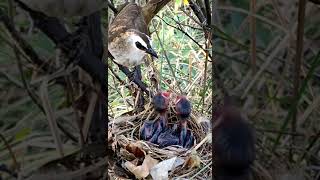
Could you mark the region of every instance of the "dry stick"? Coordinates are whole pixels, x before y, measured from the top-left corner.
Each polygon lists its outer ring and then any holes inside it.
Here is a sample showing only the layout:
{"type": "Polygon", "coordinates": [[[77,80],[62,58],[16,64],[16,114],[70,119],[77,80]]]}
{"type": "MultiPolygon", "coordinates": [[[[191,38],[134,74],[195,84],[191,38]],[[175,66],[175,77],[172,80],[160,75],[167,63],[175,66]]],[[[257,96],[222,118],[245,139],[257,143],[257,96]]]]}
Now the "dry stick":
{"type": "MultiPolygon", "coordinates": [[[[294,87],[293,100],[297,99],[299,93],[300,79],[300,73],[302,57],[303,47],[304,24],[304,23],[306,4],[306,0],[299,0],[298,23],[297,37],[296,46],[296,54],[294,62],[295,65],[293,74],[294,78],[294,87]]],[[[297,115],[298,107],[297,109],[298,103],[294,108],[292,124],[292,132],[295,133],[296,131],[297,119],[297,115]]],[[[291,161],[293,157],[292,147],[295,141],[295,137],[292,137],[292,141],[290,151],[290,157],[291,161]]]]}
{"type": "MultiPolygon", "coordinates": [[[[209,53],[208,50],[204,51],[206,52],[206,56],[204,57],[206,57],[205,61],[205,65],[204,74],[203,82],[207,82],[207,77],[208,61],[208,57],[209,53]]],[[[207,86],[205,86],[204,89],[205,91],[201,93],[203,93],[202,102],[202,114],[204,110],[205,100],[205,98],[207,86]]],[[[207,50],[209,46],[209,38],[205,41],[207,41],[206,44],[206,48],[207,50]]],[[[208,37],[210,37],[209,35],[208,37]]]]}
{"type": "Polygon", "coordinates": [[[0,133],[0,138],[4,143],[4,144],[8,150],[13,161],[14,167],[18,169],[19,169],[19,165],[15,156],[15,154],[14,154],[10,145],[3,135],[0,133]]]}
{"type": "Polygon", "coordinates": [[[276,0],[271,0],[271,3],[275,10],[277,15],[280,19],[281,24],[284,26],[285,26],[289,23],[288,22],[287,18],[284,17],[281,12],[277,4],[278,4],[278,1],[276,0]]]}
{"type": "MultiPolygon", "coordinates": [[[[164,53],[165,58],[170,68],[170,70],[176,83],[177,83],[178,89],[179,89],[181,94],[183,94],[183,92],[179,84],[175,75],[175,73],[173,69],[169,59],[164,48],[158,33],[156,30],[155,32],[159,41],[161,47],[164,53]]],[[[156,29],[154,24],[152,22],[152,24],[154,28],[155,29],[156,29]]]]}
{"type": "Polygon", "coordinates": [[[17,62],[18,69],[20,74],[23,85],[31,99],[37,106],[42,108],[43,110],[43,108],[40,102],[39,101],[37,96],[33,93],[35,91],[33,90],[32,90],[27,82],[23,72],[22,64],[19,52],[18,53],[18,49],[14,44],[13,48],[14,52],[17,62]]]}
{"type": "Polygon", "coordinates": [[[76,123],[80,136],[80,144],[81,150],[84,146],[85,141],[84,139],[83,132],[81,126],[81,119],[79,115],[79,113],[75,105],[75,97],[73,96],[74,92],[74,87],[72,85],[72,76],[67,76],[65,77],[66,81],[67,88],[71,91],[70,95],[71,97],[72,107],[75,115],[74,116],[76,123]]]}
{"type": "Polygon", "coordinates": [[[205,5],[206,9],[205,8],[206,11],[206,15],[207,23],[210,27],[211,23],[211,13],[210,4],[209,0],[204,0],[205,5]]]}
{"type": "Polygon", "coordinates": [[[304,152],[301,156],[299,160],[300,164],[302,162],[306,155],[316,143],[318,139],[319,141],[320,137],[320,130],[319,130],[315,137],[310,143],[304,152]]]}
{"type": "Polygon", "coordinates": [[[256,72],[256,39],[256,20],[254,16],[252,15],[255,13],[256,7],[256,0],[251,0],[250,3],[250,13],[251,11],[250,20],[250,24],[251,42],[251,57],[251,67],[254,75],[256,72]]]}
{"type": "Polygon", "coordinates": [[[87,110],[85,116],[82,129],[83,134],[84,138],[84,140],[88,140],[87,139],[89,133],[89,129],[91,124],[92,118],[94,111],[96,105],[98,100],[98,94],[95,92],[91,92],[91,95],[89,105],[87,110]]]}
{"type": "Polygon", "coordinates": [[[43,105],[43,108],[47,117],[47,118],[51,132],[55,142],[57,150],[61,157],[64,157],[64,152],[63,150],[61,138],[58,131],[57,120],[53,111],[53,108],[50,102],[49,103],[48,85],[49,87],[48,80],[46,78],[40,86],[40,97],[42,101],[43,105]]]}

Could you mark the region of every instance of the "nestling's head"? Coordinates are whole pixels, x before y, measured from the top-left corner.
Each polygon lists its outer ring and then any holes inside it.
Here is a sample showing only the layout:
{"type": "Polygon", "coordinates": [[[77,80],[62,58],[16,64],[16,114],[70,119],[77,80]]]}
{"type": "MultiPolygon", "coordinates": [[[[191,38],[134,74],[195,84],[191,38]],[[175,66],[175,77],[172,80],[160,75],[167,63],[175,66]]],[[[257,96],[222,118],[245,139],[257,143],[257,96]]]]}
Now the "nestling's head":
{"type": "Polygon", "coordinates": [[[163,91],[165,92],[160,92],[156,94],[153,98],[153,105],[156,111],[160,113],[164,113],[168,108],[169,104],[170,92],[167,92],[163,91]]]}
{"type": "Polygon", "coordinates": [[[132,31],[128,31],[129,38],[129,42],[136,48],[136,50],[142,51],[147,54],[149,54],[154,57],[157,58],[158,58],[158,56],[156,52],[152,47],[152,42],[151,38],[147,35],[143,33],[139,32],[135,30],[130,30],[132,31]]]}
{"type": "Polygon", "coordinates": [[[185,97],[187,96],[183,96],[181,95],[176,98],[175,107],[175,108],[177,115],[181,118],[189,118],[191,113],[191,105],[190,101],[185,97]]]}

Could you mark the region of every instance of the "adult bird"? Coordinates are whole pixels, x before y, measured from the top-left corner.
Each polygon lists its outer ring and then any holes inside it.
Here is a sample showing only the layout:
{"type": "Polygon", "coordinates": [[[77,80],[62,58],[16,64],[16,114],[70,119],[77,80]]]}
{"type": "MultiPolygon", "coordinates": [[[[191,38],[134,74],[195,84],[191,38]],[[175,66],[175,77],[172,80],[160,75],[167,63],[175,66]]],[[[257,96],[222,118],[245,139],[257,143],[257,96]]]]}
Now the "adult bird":
{"type": "Polygon", "coordinates": [[[145,121],[140,131],[140,135],[143,140],[146,140],[152,143],[157,143],[158,137],[167,127],[167,109],[168,111],[170,93],[168,92],[159,92],[154,96],[152,100],[153,106],[155,110],[159,115],[159,119],[158,119],[151,121],[145,121]]]}
{"type": "Polygon", "coordinates": [[[144,17],[143,12],[141,7],[135,3],[128,3],[118,14],[110,25],[108,32],[108,49],[111,54],[114,58],[114,61],[119,64],[128,67],[135,67],[143,63],[147,53],[156,58],[158,58],[157,54],[152,47],[151,39],[148,32],[147,24],[144,17]]]}
{"type": "Polygon", "coordinates": [[[216,180],[249,180],[250,176],[251,166],[255,158],[255,137],[253,129],[241,114],[239,110],[235,106],[230,103],[230,99],[226,96],[224,105],[218,110],[215,121],[216,125],[213,129],[213,146],[215,161],[216,171],[216,180]]]}
{"type": "Polygon", "coordinates": [[[179,132],[179,145],[183,146],[181,147],[189,148],[193,146],[194,144],[194,137],[192,131],[189,129],[187,129],[187,123],[190,118],[191,110],[191,105],[190,101],[185,97],[187,96],[179,95],[176,100],[175,104],[175,108],[177,116],[179,120],[180,127],[179,132]]]}

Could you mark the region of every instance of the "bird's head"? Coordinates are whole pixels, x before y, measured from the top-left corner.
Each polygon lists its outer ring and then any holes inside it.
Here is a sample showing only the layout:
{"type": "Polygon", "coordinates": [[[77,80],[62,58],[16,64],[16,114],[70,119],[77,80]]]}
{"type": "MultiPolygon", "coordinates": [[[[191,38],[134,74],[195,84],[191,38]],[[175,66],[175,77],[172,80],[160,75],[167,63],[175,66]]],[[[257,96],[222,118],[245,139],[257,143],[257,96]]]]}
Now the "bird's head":
{"type": "Polygon", "coordinates": [[[156,52],[152,47],[152,43],[151,38],[147,35],[143,33],[134,30],[130,32],[129,33],[129,39],[135,48],[138,50],[145,52],[146,54],[150,54],[152,56],[156,58],[158,58],[158,56],[156,52]]]}
{"type": "Polygon", "coordinates": [[[186,119],[184,118],[189,118],[191,113],[191,105],[190,101],[186,98],[186,96],[179,95],[181,96],[177,96],[175,104],[175,108],[177,115],[181,118],[186,119]]]}
{"type": "Polygon", "coordinates": [[[170,92],[160,92],[156,94],[153,98],[153,105],[156,111],[160,113],[165,113],[168,108],[170,100],[169,97],[170,99],[170,92]]]}
{"type": "Polygon", "coordinates": [[[216,112],[215,112],[213,116],[214,120],[217,120],[221,119],[224,121],[229,121],[227,122],[234,121],[242,121],[244,118],[240,110],[236,105],[236,102],[235,97],[227,96],[225,97],[224,98],[224,104],[219,107],[218,108],[216,112]]]}

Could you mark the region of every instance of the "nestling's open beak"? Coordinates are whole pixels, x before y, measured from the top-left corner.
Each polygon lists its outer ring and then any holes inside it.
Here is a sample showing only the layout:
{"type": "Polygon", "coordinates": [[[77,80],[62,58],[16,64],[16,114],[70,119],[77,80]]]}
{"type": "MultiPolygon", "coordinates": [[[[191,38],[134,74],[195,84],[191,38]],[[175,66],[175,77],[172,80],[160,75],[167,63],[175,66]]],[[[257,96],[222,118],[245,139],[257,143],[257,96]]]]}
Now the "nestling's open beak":
{"type": "Polygon", "coordinates": [[[146,53],[147,53],[156,58],[158,58],[158,56],[156,52],[151,48],[147,48],[149,49],[146,49],[146,53]]]}

